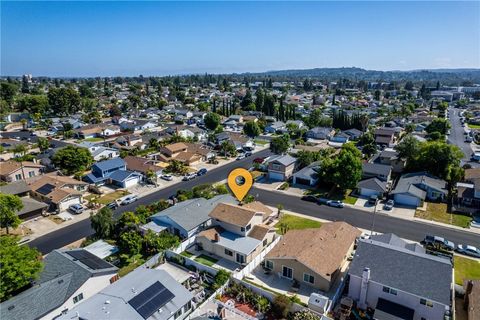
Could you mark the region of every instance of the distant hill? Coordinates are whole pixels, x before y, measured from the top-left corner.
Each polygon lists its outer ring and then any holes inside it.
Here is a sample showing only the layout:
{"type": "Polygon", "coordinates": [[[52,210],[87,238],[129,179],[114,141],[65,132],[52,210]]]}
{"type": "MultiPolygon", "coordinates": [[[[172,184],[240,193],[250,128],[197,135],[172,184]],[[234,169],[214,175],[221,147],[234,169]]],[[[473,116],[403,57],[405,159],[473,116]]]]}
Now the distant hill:
{"type": "Polygon", "coordinates": [[[325,68],[303,69],[280,70],[255,73],[245,73],[242,75],[257,76],[265,76],[293,78],[315,78],[331,80],[337,80],[343,78],[354,80],[379,81],[405,81],[409,80],[416,81],[445,81],[452,82],[467,81],[476,83],[480,83],[480,69],[433,69],[402,71],[384,71],[370,70],[354,67],[343,67],[339,68],[325,68]]]}

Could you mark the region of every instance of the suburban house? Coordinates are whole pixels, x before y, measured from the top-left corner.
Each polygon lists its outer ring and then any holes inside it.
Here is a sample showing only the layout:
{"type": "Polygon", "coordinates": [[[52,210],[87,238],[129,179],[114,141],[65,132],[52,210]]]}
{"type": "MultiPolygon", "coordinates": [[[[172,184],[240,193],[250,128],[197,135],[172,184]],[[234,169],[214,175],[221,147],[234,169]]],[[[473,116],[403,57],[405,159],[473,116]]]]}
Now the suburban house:
{"type": "Polygon", "coordinates": [[[376,235],[367,240],[359,240],[354,257],[349,269],[350,278],[348,292],[348,296],[354,300],[359,308],[364,309],[370,308],[375,309],[374,319],[406,319],[411,320],[434,319],[442,319],[451,312],[452,293],[452,265],[449,259],[426,254],[424,249],[420,245],[408,243],[392,234],[376,235]]]}
{"type": "Polygon", "coordinates": [[[275,246],[265,257],[265,266],[280,277],[283,278],[296,281],[301,285],[306,285],[320,290],[326,292],[330,290],[332,285],[341,273],[354,246],[356,238],[361,235],[361,231],[350,225],[344,222],[333,222],[324,224],[319,228],[295,230],[289,230],[275,246]]]}
{"type": "Polygon", "coordinates": [[[138,131],[143,131],[157,127],[157,126],[156,122],[150,120],[136,119],[138,120],[133,120],[127,121],[120,123],[120,129],[123,131],[129,131],[133,132],[138,131]]]}
{"type": "Polygon", "coordinates": [[[41,175],[44,168],[44,166],[40,164],[34,162],[26,161],[17,162],[17,161],[10,160],[1,163],[0,168],[0,181],[9,182],[13,182],[23,180],[37,176],[41,175]]]}
{"type": "Polygon", "coordinates": [[[342,132],[346,134],[350,137],[349,140],[357,141],[356,140],[360,139],[360,138],[363,134],[363,132],[357,129],[354,128],[350,129],[349,129],[342,132]]]}
{"type": "MultiPolygon", "coordinates": [[[[463,287],[465,291],[464,304],[463,308],[467,311],[467,320],[475,320],[479,318],[480,312],[480,280],[465,280],[463,287]]],[[[456,307],[459,308],[459,306],[456,307]]]]}
{"type": "Polygon", "coordinates": [[[214,209],[210,212],[209,216],[212,220],[213,227],[202,231],[196,236],[196,246],[197,250],[203,250],[218,257],[244,265],[252,261],[269,243],[273,241],[276,235],[274,229],[264,224],[271,213],[270,209],[258,202],[255,202],[250,204],[241,206],[224,203],[217,204],[214,209]]]}
{"type": "Polygon", "coordinates": [[[84,181],[93,184],[97,185],[112,184],[122,188],[127,188],[138,184],[142,179],[142,175],[136,172],[131,171],[126,169],[126,164],[124,160],[120,158],[115,158],[113,159],[107,160],[95,163],[92,167],[91,173],[84,176],[84,181]]]}
{"type": "Polygon", "coordinates": [[[107,147],[89,142],[83,142],[79,144],[79,146],[87,148],[90,152],[91,153],[94,160],[97,161],[119,157],[120,155],[119,151],[116,149],[107,147]]]}
{"type": "Polygon", "coordinates": [[[447,185],[446,181],[423,172],[413,173],[402,175],[392,193],[394,196],[395,203],[410,206],[420,206],[422,202],[426,200],[437,201],[441,201],[445,200],[448,194],[447,185]]]}
{"type": "Polygon", "coordinates": [[[5,194],[10,194],[19,196],[22,202],[23,206],[21,210],[16,213],[21,220],[26,220],[38,217],[45,214],[46,210],[49,207],[46,203],[38,201],[30,197],[29,198],[30,188],[25,181],[21,180],[4,185],[0,187],[0,193],[5,194]]]}
{"type": "Polygon", "coordinates": [[[157,178],[162,174],[164,167],[160,164],[166,164],[163,162],[159,162],[154,160],[136,156],[126,156],[123,160],[125,161],[127,170],[135,172],[140,173],[146,178],[148,172],[150,171],[154,173],[157,178]]]}
{"type": "Polygon", "coordinates": [[[286,130],[286,125],[284,122],[280,121],[277,121],[266,125],[265,130],[265,132],[270,133],[275,133],[286,130]]]}
{"type": "Polygon", "coordinates": [[[267,168],[268,172],[268,177],[270,180],[285,181],[289,179],[293,174],[295,167],[296,161],[297,159],[287,154],[288,155],[282,155],[274,156],[269,159],[267,168]]]}
{"type": "Polygon", "coordinates": [[[350,135],[349,135],[344,132],[339,132],[334,135],[335,136],[330,137],[330,140],[331,142],[344,143],[348,142],[350,138],[350,135]]]}
{"type": "Polygon", "coordinates": [[[399,173],[403,171],[405,167],[406,163],[406,161],[400,158],[398,152],[393,149],[389,148],[385,148],[385,149],[375,156],[373,158],[370,162],[375,163],[386,165],[388,165],[392,167],[392,172],[395,173],[399,173]]]}
{"type": "Polygon", "coordinates": [[[465,169],[465,177],[464,182],[459,182],[456,184],[457,190],[457,194],[455,200],[456,204],[463,206],[474,208],[480,208],[480,168],[472,168],[468,169],[465,169]]]}
{"type": "Polygon", "coordinates": [[[111,283],[116,280],[118,268],[83,249],[74,249],[72,250],[54,250],[44,258],[44,268],[39,279],[28,289],[8,300],[0,304],[0,319],[5,320],[16,320],[53,319],[91,297],[111,283]]]}
{"type": "Polygon", "coordinates": [[[201,198],[188,200],[180,202],[175,205],[170,207],[155,214],[150,217],[150,222],[140,227],[144,230],[151,230],[158,233],[166,230],[167,231],[184,239],[189,238],[211,225],[212,220],[209,215],[218,203],[228,203],[232,204],[236,203],[235,199],[229,195],[219,195],[209,199],[201,198]]]}
{"type": "Polygon", "coordinates": [[[381,180],[376,177],[371,178],[360,181],[357,185],[357,189],[359,194],[362,196],[366,197],[375,196],[379,197],[386,193],[388,189],[388,185],[386,181],[381,180]]]}
{"type": "Polygon", "coordinates": [[[143,149],[146,144],[143,140],[141,135],[133,134],[129,134],[117,138],[113,146],[122,149],[126,150],[130,150],[136,148],[143,149]]]}
{"type": "Polygon", "coordinates": [[[335,131],[333,128],[321,127],[314,127],[306,132],[306,138],[312,139],[323,140],[327,140],[331,138],[335,133],[335,131]]]}
{"type": "Polygon", "coordinates": [[[375,141],[377,145],[383,145],[388,147],[392,147],[396,142],[396,130],[393,128],[381,127],[383,128],[378,128],[376,129],[374,134],[375,138],[375,141]]]}
{"type": "Polygon", "coordinates": [[[390,180],[391,176],[392,168],[390,165],[386,165],[374,163],[370,163],[368,162],[362,164],[362,177],[363,179],[367,179],[375,177],[383,181],[389,182],[388,181],[390,180]]]}
{"type": "Polygon", "coordinates": [[[201,144],[193,143],[184,143],[187,147],[187,152],[189,152],[200,156],[201,157],[201,161],[207,161],[210,159],[214,158],[216,155],[215,151],[214,151],[208,147],[201,144]]]}
{"type": "Polygon", "coordinates": [[[190,291],[175,280],[167,271],[154,269],[142,268],[138,268],[111,285],[104,288],[84,302],[65,313],[57,320],[84,319],[107,319],[150,320],[167,320],[176,319],[180,320],[185,319],[192,310],[192,302],[193,296],[190,291]]]}
{"type": "Polygon", "coordinates": [[[47,203],[49,206],[49,211],[66,211],[70,205],[82,203],[82,197],[83,191],[85,191],[87,187],[86,183],[69,177],[51,174],[47,174],[40,177],[29,180],[27,183],[31,191],[30,194],[35,199],[47,203]]]}
{"type": "Polygon", "coordinates": [[[316,161],[298,171],[293,174],[293,183],[298,185],[311,186],[315,186],[319,180],[319,176],[318,171],[320,169],[321,163],[320,161],[316,161]]]}
{"type": "Polygon", "coordinates": [[[179,143],[175,143],[167,145],[161,148],[160,151],[163,154],[167,157],[171,158],[175,158],[176,156],[182,152],[187,152],[187,145],[181,142],[177,142],[179,143]]]}

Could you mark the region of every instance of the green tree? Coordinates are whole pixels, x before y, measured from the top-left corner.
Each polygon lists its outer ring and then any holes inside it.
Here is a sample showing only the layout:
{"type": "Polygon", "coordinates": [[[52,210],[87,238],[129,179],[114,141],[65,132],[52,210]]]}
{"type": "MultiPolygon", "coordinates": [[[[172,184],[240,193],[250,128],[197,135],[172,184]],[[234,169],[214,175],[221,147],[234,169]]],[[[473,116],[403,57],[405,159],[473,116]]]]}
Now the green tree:
{"type": "Polygon", "coordinates": [[[253,103],[253,98],[251,93],[248,89],[240,104],[242,108],[242,109],[246,109],[248,107],[253,103]]]}
{"type": "Polygon", "coordinates": [[[184,174],[188,172],[188,169],[184,163],[180,161],[176,160],[171,160],[166,168],[168,172],[176,174],[180,174],[180,175],[184,174]]]}
{"type": "Polygon", "coordinates": [[[119,247],[122,252],[132,255],[140,254],[142,249],[143,242],[143,238],[142,237],[137,231],[133,230],[127,232],[125,232],[120,235],[118,242],[119,247]]]}
{"type": "Polygon", "coordinates": [[[362,164],[361,160],[362,156],[360,151],[351,143],[347,143],[343,145],[339,155],[330,163],[324,161],[322,165],[322,169],[326,173],[325,177],[328,181],[344,191],[348,189],[354,189],[360,180],[362,175],[362,164]]]}
{"type": "Polygon", "coordinates": [[[5,100],[9,105],[13,105],[14,98],[17,93],[19,88],[17,84],[6,82],[1,82],[0,85],[0,95],[1,99],[5,100]]]}
{"type": "Polygon", "coordinates": [[[12,151],[15,155],[19,155],[24,156],[27,152],[28,150],[27,145],[22,143],[22,144],[15,145],[12,151]]]}
{"type": "Polygon", "coordinates": [[[247,121],[244,126],[243,130],[246,135],[253,138],[258,136],[261,134],[261,130],[257,123],[254,121],[247,121]]]}
{"type": "Polygon", "coordinates": [[[230,157],[236,156],[237,153],[235,145],[230,141],[228,140],[224,141],[223,141],[221,145],[221,149],[225,157],[232,156],[230,157]]]}
{"type": "Polygon", "coordinates": [[[85,148],[70,145],[59,150],[53,155],[52,160],[53,164],[59,168],[67,174],[73,174],[87,170],[91,166],[93,162],[93,158],[89,150],[85,148]]]}
{"type": "Polygon", "coordinates": [[[15,195],[5,194],[0,193],[0,228],[6,228],[6,233],[9,234],[9,228],[17,228],[21,224],[22,220],[18,217],[17,213],[23,208],[23,204],[20,197],[15,195]]]}
{"type": "Polygon", "coordinates": [[[260,88],[256,91],[255,95],[256,97],[255,101],[256,111],[261,111],[263,110],[264,102],[264,91],[260,88]]]}
{"type": "Polygon", "coordinates": [[[129,211],[122,213],[121,218],[117,221],[116,225],[117,229],[121,232],[126,231],[124,230],[135,229],[141,222],[139,216],[133,212],[129,211]]]}
{"type": "Polygon", "coordinates": [[[308,310],[302,310],[304,311],[296,312],[294,315],[292,320],[320,320],[321,318],[310,311],[308,310]]]}
{"type": "Polygon", "coordinates": [[[448,181],[452,181],[458,178],[459,173],[457,168],[460,168],[460,162],[464,155],[460,148],[454,145],[448,144],[442,141],[430,142],[422,143],[417,154],[412,162],[408,167],[409,169],[417,171],[426,171],[435,176],[439,177],[448,181]]]}
{"type": "Polygon", "coordinates": [[[445,135],[450,128],[450,124],[448,120],[440,118],[436,118],[425,128],[426,132],[430,134],[433,132],[438,132],[443,135],[445,135]]]}
{"type": "Polygon", "coordinates": [[[65,88],[50,88],[47,95],[50,107],[54,114],[61,115],[68,115],[75,112],[79,110],[80,104],[80,97],[79,93],[70,87],[65,88]]]}
{"type": "Polygon", "coordinates": [[[407,162],[413,160],[418,153],[420,148],[420,143],[416,138],[411,135],[407,135],[396,145],[395,150],[399,153],[399,157],[407,160],[407,162]]]}
{"type": "Polygon", "coordinates": [[[18,100],[17,105],[19,110],[25,112],[29,112],[30,114],[37,113],[43,114],[47,113],[49,107],[48,103],[48,99],[46,95],[27,95],[18,100]]]}
{"type": "Polygon", "coordinates": [[[38,137],[37,144],[38,147],[42,153],[48,150],[50,146],[50,143],[48,139],[43,137],[38,137]]]}
{"type": "Polygon", "coordinates": [[[322,158],[320,152],[318,152],[306,151],[302,150],[297,153],[296,158],[297,156],[297,163],[298,169],[301,169],[307,166],[316,161],[318,161],[322,158]]]}
{"type": "Polygon", "coordinates": [[[290,146],[290,138],[288,134],[284,134],[284,135],[275,138],[271,140],[270,145],[270,149],[273,153],[278,154],[283,154],[287,152],[290,146]]]}
{"type": "Polygon", "coordinates": [[[153,230],[148,230],[145,234],[143,240],[143,250],[145,256],[150,256],[162,251],[173,248],[179,245],[180,241],[179,237],[167,232],[162,233],[158,234],[152,231],[153,230]]]}
{"type": "Polygon", "coordinates": [[[277,295],[274,300],[272,304],[272,310],[275,315],[280,319],[286,318],[290,310],[292,303],[288,296],[284,295],[277,295]]]}
{"type": "Polygon", "coordinates": [[[108,239],[113,236],[113,232],[115,227],[115,223],[113,217],[112,211],[109,208],[105,207],[101,209],[95,214],[91,213],[91,225],[95,232],[98,238],[108,239]]]}
{"type": "Polygon", "coordinates": [[[37,250],[26,245],[18,245],[19,238],[11,236],[0,237],[0,262],[1,270],[0,293],[0,301],[8,299],[13,293],[22,288],[25,287],[38,278],[39,274],[42,269],[41,255],[37,250]]]}
{"type": "Polygon", "coordinates": [[[216,113],[211,112],[206,115],[204,120],[205,124],[206,127],[211,130],[215,130],[220,124],[220,116],[216,113]]]}

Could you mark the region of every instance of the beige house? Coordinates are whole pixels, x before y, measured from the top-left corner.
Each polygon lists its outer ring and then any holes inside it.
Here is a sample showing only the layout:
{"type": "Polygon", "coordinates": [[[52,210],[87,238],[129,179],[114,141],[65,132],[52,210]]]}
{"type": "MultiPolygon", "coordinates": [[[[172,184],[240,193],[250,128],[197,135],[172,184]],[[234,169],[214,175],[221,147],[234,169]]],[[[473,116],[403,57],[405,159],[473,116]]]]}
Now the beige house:
{"type": "Polygon", "coordinates": [[[177,143],[170,144],[165,146],[160,149],[161,153],[168,157],[176,157],[179,153],[188,151],[187,150],[187,145],[181,142],[177,143]]]}
{"type": "Polygon", "coordinates": [[[196,246],[198,250],[204,250],[221,258],[244,265],[250,262],[270,243],[274,240],[276,234],[274,229],[269,227],[265,223],[272,211],[260,203],[255,202],[248,205],[241,206],[223,203],[217,205],[209,215],[213,221],[213,227],[204,231],[200,232],[196,239],[196,246]]]}
{"type": "Polygon", "coordinates": [[[23,180],[41,175],[43,170],[44,166],[33,162],[27,161],[18,162],[11,160],[4,162],[0,163],[0,180],[7,182],[13,182],[23,180]]]}
{"type": "Polygon", "coordinates": [[[288,155],[283,155],[275,157],[269,161],[267,171],[268,169],[268,177],[270,180],[285,181],[289,179],[293,174],[295,167],[296,162],[296,158],[293,157],[287,154],[288,155]]]}
{"type": "Polygon", "coordinates": [[[333,283],[340,273],[354,247],[355,239],[362,233],[358,229],[344,222],[333,222],[324,224],[321,228],[297,230],[291,230],[286,233],[279,242],[266,256],[265,266],[276,274],[283,278],[297,281],[301,285],[305,285],[310,286],[325,292],[329,291],[333,283]]]}

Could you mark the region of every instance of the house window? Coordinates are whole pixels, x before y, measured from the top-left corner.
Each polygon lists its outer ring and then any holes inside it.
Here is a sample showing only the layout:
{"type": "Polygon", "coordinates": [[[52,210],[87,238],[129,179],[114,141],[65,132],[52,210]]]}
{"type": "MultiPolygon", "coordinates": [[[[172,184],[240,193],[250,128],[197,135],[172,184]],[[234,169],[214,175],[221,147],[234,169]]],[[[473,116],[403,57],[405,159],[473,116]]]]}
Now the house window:
{"type": "Polygon", "coordinates": [[[245,227],[241,227],[241,232],[245,232],[245,227]]]}
{"type": "Polygon", "coordinates": [[[251,224],[250,224],[246,226],[246,230],[249,231],[251,228],[251,224]]]}
{"type": "Polygon", "coordinates": [[[16,182],[17,181],[22,179],[22,175],[20,174],[16,174],[15,177],[16,182]]]}
{"type": "Polygon", "coordinates": [[[245,256],[241,254],[237,253],[236,256],[236,262],[241,264],[245,263],[245,256]]]}
{"type": "Polygon", "coordinates": [[[291,268],[284,266],[283,265],[282,272],[283,277],[291,279],[293,279],[293,270],[291,268]]]}
{"type": "Polygon", "coordinates": [[[420,299],[420,304],[425,305],[429,307],[433,307],[433,302],[425,299],[420,299]]]}
{"type": "Polygon", "coordinates": [[[175,319],[176,319],[182,315],[182,308],[180,309],[175,313],[174,318],[175,319]]]}
{"type": "Polygon", "coordinates": [[[74,297],[73,300],[74,303],[78,303],[79,301],[83,300],[83,293],[80,293],[80,294],[74,297]]]}
{"type": "Polygon", "coordinates": [[[310,275],[311,274],[304,273],[303,276],[303,281],[309,283],[314,284],[314,276],[310,275]]]}
{"type": "Polygon", "coordinates": [[[264,248],[267,244],[268,243],[268,239],[265,239],[264,238],[263,243],[264,248]]]}
{"type": "Polygon", "coordinates": [[[233,256],[233,252],[231,250],[225,249],[225,254],[229,256],[233,256]]]}
{"type": "Polygon", "coordinates": [[[385,292],[393,295],[397,295],[397,290],[390,288],[386,286],[383,287],[383,292],[385,292]]]}
{"type": "Polygon", "coordinates": [[[281,166],[277,164],[272,164],[272,169],[275,170],[280,170],[281,166]]]}
{"type": "Polygon", "coordinates": [[[267,260],[266,261],[265,265],[267,269],[273,270],[274,266],[274,265],[273,261],[267,260]]]}
{"type": "Polygon", "coordinates": [[[35,176],[35,171],[31,171],[30,170],[29,175],[30,178],[35,176]]]}

